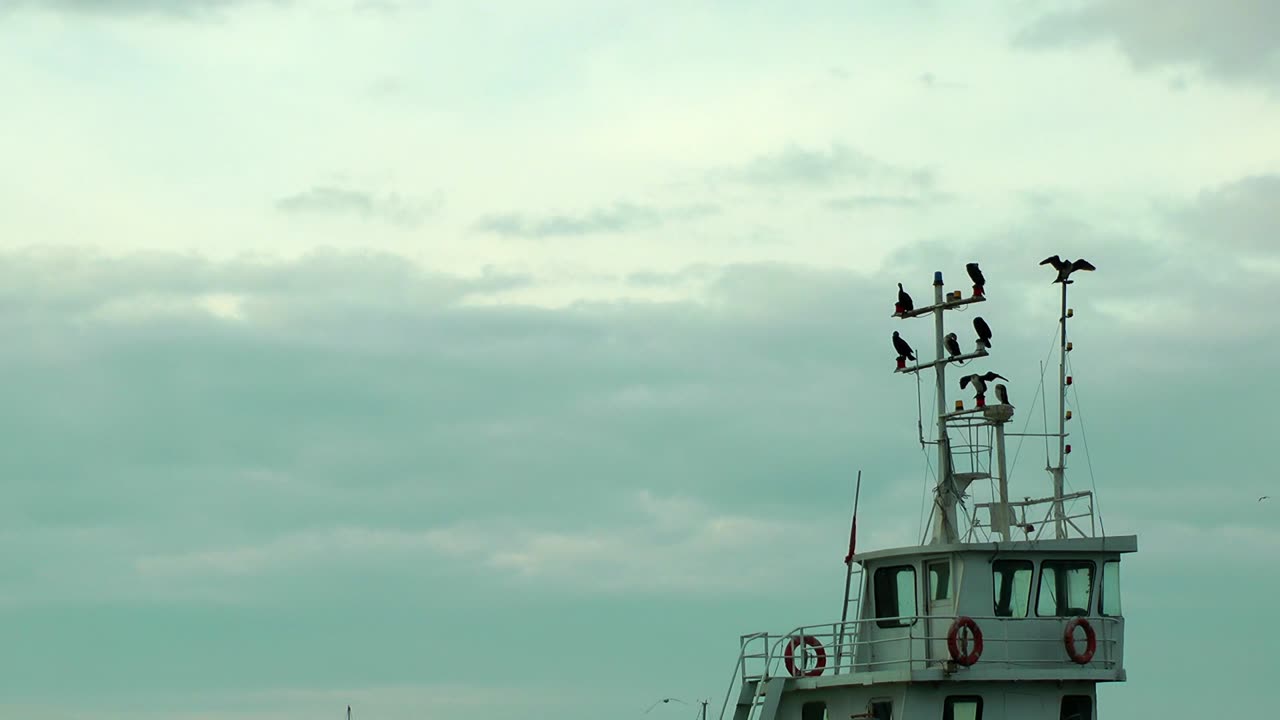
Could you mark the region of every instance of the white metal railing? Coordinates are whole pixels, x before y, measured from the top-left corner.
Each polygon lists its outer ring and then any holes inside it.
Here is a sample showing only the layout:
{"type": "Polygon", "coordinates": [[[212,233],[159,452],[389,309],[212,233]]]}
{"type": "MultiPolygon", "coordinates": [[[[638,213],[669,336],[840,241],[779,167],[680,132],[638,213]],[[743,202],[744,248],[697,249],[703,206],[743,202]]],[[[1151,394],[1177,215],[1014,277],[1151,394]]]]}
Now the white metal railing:
{"type": "MultiPolygon", "coordinates": [[[[1046,528],[1054,525],[1054,497],[1009,501],[1008,506],[1013,517],[1009,518],[1011,523],[1016,523],[1024,528],[1032,527],[1024,532],[1028,538],[1040,539],[1046,528]],[[1040,517],[1038,513],[1042,505],[1045,513],[1040,517]]],[[[1063,494],[1061,499],[1064,504],[1064,520],[1066,525],[1081,537],[1096,537],[1096,527],[1093,496],[1092,491],[1080,491],[1063,494]],[[1075,500],[1084,501],[1085,509],[1077,511],[1075,500]],[[1088,520],[1088,532],[1075,522],[1088,520]],[[1066,507],[1066,503],[1071,503],[1071,507],[1066,507]]],[[[969,530],[969,539],[980,529],[991,530],[994,518],[1000,503],[976,503],[973,521],[969,530]],[[982,523],[979,514],[982,509],[986,511],[987,523],[982,523]]]]}
{"type": "MultiPolygon", "coordinates": [[[[737,677],[749,680],[815,671],[821,666],[821,675],[825,675],[907,668],[912,669],[937,668],[952,660],[947,649],[947,635],[955,616],[913,616],[900,618],[879,618],[801,626],[783,635],[757,633],[743,636],[737,677]],[[904,623],[903,627],[881,628],[871,624],[896,621],[904,623]],[[785,667],[789,647],[794,673],[785,667]],[[821,646],[820,650],[802,638],[813,638],[821,646]]],[[[983,636],[983,650],[975,666],[1038,668],[1079,667],[1067,654],[1063,633],[1073,617],[1024,617],[969,616],[979,627],[983,636]]],[[[1119,667],[1122,636],[1121,618],[1085,617],[1096,636],[1096,651],[1085,667],[1112,669],[1119,667]]],[[[1079,630],[1076,642],[1083,652],[1085,645],[1084,630],[1079,630]]]]}

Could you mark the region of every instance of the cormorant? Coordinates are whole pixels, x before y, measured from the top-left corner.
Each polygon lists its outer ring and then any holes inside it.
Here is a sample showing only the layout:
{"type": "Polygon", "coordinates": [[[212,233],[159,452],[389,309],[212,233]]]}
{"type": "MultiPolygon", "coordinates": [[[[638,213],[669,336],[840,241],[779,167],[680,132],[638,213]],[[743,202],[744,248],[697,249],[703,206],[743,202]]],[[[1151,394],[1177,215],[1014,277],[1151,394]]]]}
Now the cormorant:
{"type": "Polygon", "coordinates": [[[972,383],[977,397],[984,397],[986,390],[986,382],[981,375],[975,374],[960,377],[960,385],[961,389],[965,389],[972,383]]]}
{"type": "Polygon", "coordinates": [[[980,269],[978,263],[974,262],[966,264],[966,269],[975,287],[980,289],[984,287],[985,281],[983,274],[980,269]]]}
{"type": "Polygon", "coordinates": [[[1008,379],[994,372],[990,371],[980,376],[984,381],[989,383],[997,379],[1008,381],[1008,379]]]}
{"type": "Polygon", "coordinates": [[[907,313],[915,310],[911,296],[903,289],[902,283],[898,283],[898,303],[901,307],[902,313],[907,313]]]}
{"type": "Polygon", "coordinates": [[[1040,265],[1051,264],[1058,272],[1058,276],[1053,282],[1071,283],[1072,281],[1068,279],[1069,275],[1078,270],[1088,271],[1092,271],[1096,270],[1095,266],[1083,259],[1078,259],[1074,261],[1070,261],[1062,260],[1059,256],[1055,255],[1045,259],[1039,263],[1040,265]]]}
{"type": "Polygon", "coordinates": [[[973,321],[973,325],[978,335],[978,345],[988,348],[992,347],[991,341],[992,333],[990,328],[982,317],[975,317],[973,321]]]}
{"type": "Polygon", "coordinates": [[[956,333],[948,333],[945,337],[944,342],[944,346],[951,358],[961,355],[961,352],[956,333]]]}
{"type": "Polygon", "coordinates": [[[899,355],[913,361],[916,359],[914,351],[909,345],[900,335],[898,331],[893,331],[893,344],[895,349],[899,355]]]}
{"type": "Polygon", "coordinates": [[[1001,383],[994,386],[994,390],[997,401],[1001,404],[1009,405],[1010,403],[1008,397],[1006,386],[1001,383]]]}

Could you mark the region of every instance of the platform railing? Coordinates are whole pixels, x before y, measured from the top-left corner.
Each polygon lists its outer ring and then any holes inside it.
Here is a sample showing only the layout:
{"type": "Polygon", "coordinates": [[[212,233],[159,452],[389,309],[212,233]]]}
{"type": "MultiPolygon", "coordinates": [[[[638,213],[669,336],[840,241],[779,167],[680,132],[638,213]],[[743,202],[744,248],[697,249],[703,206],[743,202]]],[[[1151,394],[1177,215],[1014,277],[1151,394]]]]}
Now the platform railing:
{"type": "MultiPolygon", "coordinates": [[[[801,676],[822,668],[820,675],[841,674],[899,669],[957,668],[948,651],[948,632],[956,616],[913,616],[898,618],[881,618],[800,626],[783,635],[760,633],[743,636],[737,676],[747,681],[783,675],[801,676]],[[873,623],[900,622],[902,627],[880,628],[873,623]],[[786,667],[789,647],[792,669],[786,667]]],[[[1087,663],[1077,664],[1068,654],[1064,637],[1067,626],[1075,617],[1020,617],[970,616],[983,634],[983,651],[974,666],[989,667],[994,666],[1045,669],[1079,667],[1113,670],[1121,666],[1123,626],[1121,618],[1097,617],[1083,618],[1095,632],[1096,650],[1087,663]]],[[[971,651],[973,645],[969,635],[962,634],[958,643],[963,654],[971,651]]],[[[1079,653],[1086,649],[1085,630],[1075,631],[1079,653]]]]}
{"type": "MultiPolygon", "coordinates": [[[[1040,540],[1046,528],[1054,526],[1053,512],[1055,499],[1050,497],[1008,502],[1008,506],[1013,515],[1011,519],[1023,528],[1027,539],[1040,540]]],[[[1065,524],[1080,537],[1096,537],[1096,527],[1093,496],[1092,491],[1080,491],[1064,494],[1061,498],[1067,508],[1064,517],[1065,524]],[[1076,509],[1076,501],[1081,501],[1085,509],[1076,509]],[[1088,530],[1084,528],[1086,521],[1088,530]]],[[[991,530],[993,517],[998,511],[999,503],[976,503],[973,523],[969,530],[970,540],[980,529],[991,530]],[[980,511],[986,511],[987,522],[981,522],[980,511]]]]}

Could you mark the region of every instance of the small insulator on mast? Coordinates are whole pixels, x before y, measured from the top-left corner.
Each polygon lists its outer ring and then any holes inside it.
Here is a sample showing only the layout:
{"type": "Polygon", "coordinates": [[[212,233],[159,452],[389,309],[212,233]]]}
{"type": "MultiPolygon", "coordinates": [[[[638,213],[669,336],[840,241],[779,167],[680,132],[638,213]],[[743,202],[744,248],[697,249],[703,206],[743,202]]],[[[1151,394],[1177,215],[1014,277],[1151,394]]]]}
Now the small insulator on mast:
{"type": "Polygon", "coordinates": [[[1072,385],[1073,383],[1073,377],[1069,375],[1067,376],[1066,377],[1065,384],[1068,385],[1072,385]]]}
{"type": "Polygon", "coordinates": [[[1073,343],[1069,341],[1069,342],[1066,343],[1066,351],[1070,352],[1073,348],[1073,343]]]}
{"type": "Polygon", "coordinates": [[[1071,410],[1067,410],[1065,413],[1065,420],[1071,420],[1073,416],[1073,414],[1071,410]]]}

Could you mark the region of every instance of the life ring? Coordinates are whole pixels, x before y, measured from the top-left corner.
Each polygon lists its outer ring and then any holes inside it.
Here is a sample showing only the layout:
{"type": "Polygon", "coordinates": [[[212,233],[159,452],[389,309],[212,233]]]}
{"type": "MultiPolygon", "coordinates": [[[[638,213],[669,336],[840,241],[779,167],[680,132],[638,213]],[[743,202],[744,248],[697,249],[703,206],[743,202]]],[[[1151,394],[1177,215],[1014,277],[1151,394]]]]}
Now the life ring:
{"type": "Polygon", "coordinates": [[[805,635],[803,636],[792,636],[784,652],[784,663],[787,670],[793,677],[815,677],[821,675],[826,666],[827,658],[825,649],[820,641],[813,636],[805,635]],[[812,669],[804,670],[797,666],[795,659],[795,651],[802,643],[811,648],[816,657],[816,661],[812,669]]]}
{"type": "Polygon", "coordinates": [[[1076,617],[1067,623],[1064,635],[1064,642],[1067,653],[1071,660],[1078,664],[1083,665],[1089,663],[1097,650],[1097,639],[1095,631],[1087,620],[1081,617],[1076,617]],[[1085,632],[1086,646],[1083,652],[1078,651],[1075,639],[1074,632],[1077,627],[1083,628],[1085,632]]]}
{"type": "MultiPolygon", "coordinates": [[[[947,647],[952,660],[958,664],[966,667],[974,665],[981,656],[983,649],[983,635],[977,623],[971,618],[967,616],[959,616],[952,624],[947,635],[947,647]],[[961,629],[968,629],[973,641],[973,649],[966,653],[962,651],[960,633],[961,629]]],[[[968,649],[969,642],[967,638],[963,640],[965,649],[968,649]]]]}

